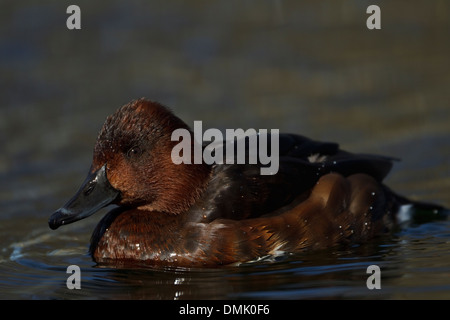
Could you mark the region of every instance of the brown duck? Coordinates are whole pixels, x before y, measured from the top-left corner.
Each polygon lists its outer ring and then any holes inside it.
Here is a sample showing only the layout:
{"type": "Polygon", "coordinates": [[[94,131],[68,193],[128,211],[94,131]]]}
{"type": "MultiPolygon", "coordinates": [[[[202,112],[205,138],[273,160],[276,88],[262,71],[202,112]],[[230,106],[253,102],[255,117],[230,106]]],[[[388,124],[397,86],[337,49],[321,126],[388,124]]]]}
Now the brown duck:
{"type": "Polygon", "coordinates": [[[423,209],[437,214],[444,210],[440,206],[412,201],[396,194],[381,182],[392,167],[394,158],[363,154],[355,154],[340,150],[338,144],[317,142],[296,134],[279,134],[279,171],[274,175],[260,175],[261,164],[174,164],[171,158],[171,151],[178,142],[171,139],[172,131],[182,128],[189,130],[187,125],[166,108],[158,103],[142,99],[127,104],[108,117],[99,134],[94,150],[93,162],[88,176],[74,197],[49,218],[49,227],[54,229],[87,217],[109,204],[118,205],[99,222],[91,238],[90,252],[95,262],[119,265],[126,264],[166,265],[191,267],[198,266],[216,266],[250,261],[269,256],[364,242],[390,230],[398,224],[397,213],[403,205],[409,205],[410,210],[423,209]]]}

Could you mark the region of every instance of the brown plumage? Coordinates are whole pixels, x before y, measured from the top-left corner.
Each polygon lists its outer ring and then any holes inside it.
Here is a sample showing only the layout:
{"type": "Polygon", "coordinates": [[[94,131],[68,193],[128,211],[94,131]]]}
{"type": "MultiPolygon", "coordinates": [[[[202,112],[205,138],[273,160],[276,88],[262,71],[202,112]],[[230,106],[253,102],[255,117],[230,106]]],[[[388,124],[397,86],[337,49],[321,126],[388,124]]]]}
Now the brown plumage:
{"type": "Polygon", "coordinates": [[[92,236],[90,250],[95,262],[112,264],[138,264],[188,266],[218,266],[254,260],[268,255],[326,248],[337,245],[361,243],[392,229],[396,222],[395,212],[405,203],[429,209],[442,209],[438,206],[418,203],[397,195],[381,183],[392,166],[392,158],[371,155],[355,154],[340,150],[337,144],[317,142],[298,135],[282,134],[279,138],[280,154],[278,174],[268,176],[260,175],[261,164],[174,164],[171,159],[171,150],[179,142],[171,140],[171,133],[178,128],[188,129],[187,125],[160,104],[142,99],[124,106],[106,120],[95,145],[93,163],[89,174],[79,191],[67,204],[52,215],[48,223],[53,229],[86,217],[110,203],[120,206],[108,213],[97,226],[92,236]]]}

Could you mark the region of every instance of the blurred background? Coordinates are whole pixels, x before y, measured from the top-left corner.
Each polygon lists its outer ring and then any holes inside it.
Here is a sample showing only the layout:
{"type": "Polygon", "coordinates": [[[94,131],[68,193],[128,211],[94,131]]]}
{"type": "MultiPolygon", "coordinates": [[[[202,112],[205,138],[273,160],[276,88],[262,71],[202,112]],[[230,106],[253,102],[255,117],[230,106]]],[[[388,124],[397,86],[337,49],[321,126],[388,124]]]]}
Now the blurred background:
{"type": "MultiPolygon", "coordinates": [[[[202,120],[204,128],[264,128],[302,134],[315,139],[338,142],[348,151],[383,154],[401,158],[386,181],[395,190],[412,198],[437,202],[450,208],[450,2],[445,0],[415,1],[374,1],[352,0],[302,1],[275,0],[215,1],[23,1],[1,1],[0,11],[0,201],[2,208],[0,215],[0,281],[9,293],[24,298],[62,297],[52,291],[55,284],[65,277],[63,269],[52,270],[56,257],[61,266],[86,252],[90,234],[101,215],[51,233],[47,226],[47,220],[51,213],[69,199],[84,179],[91,162],[94,143],[105,118],[119,107],[133,99],[146,97],[168,106],[191,127],[194,120],[202,120]],[[366,9],[371,3],[381,7],[381,30],[368,30],[366,9]],[[74,3],[81,8],[81,30],[68,30],[66,8],[74,3]],[[30,289],[29,284],[42,277],[46,278],[38,288],[30,289]],[[66,246],[73,247],[73,251],[58,252],[66,246]]],[[[77,263],[90,269],[93,263],[83,255],[77,263]]],[[[444,225],[444,243],[450,243],[449,227],[444,225]]],[[[96,277],[99,270],[89,269],[96,277]]],[[[442,270],[448,276],[450,266],[442,270]]]]}

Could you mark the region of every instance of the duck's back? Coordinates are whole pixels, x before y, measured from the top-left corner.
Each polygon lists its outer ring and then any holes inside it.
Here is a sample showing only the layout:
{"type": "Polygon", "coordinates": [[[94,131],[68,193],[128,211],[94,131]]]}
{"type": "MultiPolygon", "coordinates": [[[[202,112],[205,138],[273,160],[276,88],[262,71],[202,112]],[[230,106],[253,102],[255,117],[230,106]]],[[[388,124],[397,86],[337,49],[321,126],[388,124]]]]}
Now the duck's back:
{"type": "MultiPolygon", "coordinates": [[[[260,170],[263,165],[259,162],[255,164],[218,164],[213,166],[211,178],[207,187],[202,196],[190,210],[193,220],[207,222],[219,218],[238,220],[258,217],[277,212],[285,207],[291,207],[306,199],[315,185],[321,177],[332,172],[341,174],[344,178],[357,173],[362,173],[372,177],[376,181],[380,183],[390,170],[394,159],[381,156],[361,154],[353,154],[339,149],[338,143],[318,142],[299,135],[289,134],[279,134],[279,165],[278,172],[273,175],[262,175],[260,170]]],[[[248,153],[248,143],[245,149],[248,153]]],[[[273,147],[269,145],[269,150],[273,147]]]]}

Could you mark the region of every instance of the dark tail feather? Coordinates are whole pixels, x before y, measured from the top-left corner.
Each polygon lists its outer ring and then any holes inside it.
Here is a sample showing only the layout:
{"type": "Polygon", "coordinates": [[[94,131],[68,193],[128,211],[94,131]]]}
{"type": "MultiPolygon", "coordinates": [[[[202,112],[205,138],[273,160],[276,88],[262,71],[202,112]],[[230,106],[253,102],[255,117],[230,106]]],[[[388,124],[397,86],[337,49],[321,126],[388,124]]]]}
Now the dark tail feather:
{"type": "Polygon", "coordinates": [[[396,220],[398,224],[421,224],[434,221],[443,220],[450,220],[450,209],[444,207],[440,205],[434,203],[418,201],[412,200],[398,194],[389,189],[390,194],[393,198],[394,208],[393,212],[396,212],[395,220],[396,220]]]}

